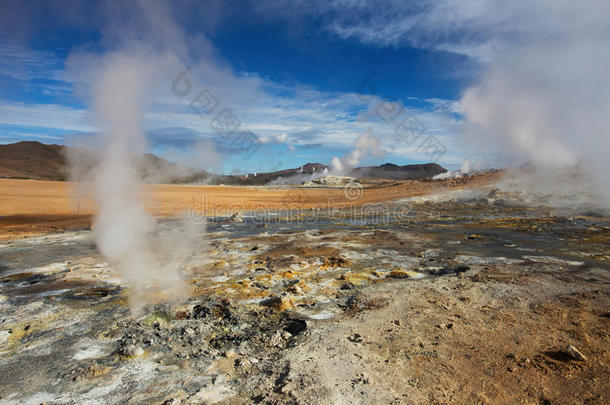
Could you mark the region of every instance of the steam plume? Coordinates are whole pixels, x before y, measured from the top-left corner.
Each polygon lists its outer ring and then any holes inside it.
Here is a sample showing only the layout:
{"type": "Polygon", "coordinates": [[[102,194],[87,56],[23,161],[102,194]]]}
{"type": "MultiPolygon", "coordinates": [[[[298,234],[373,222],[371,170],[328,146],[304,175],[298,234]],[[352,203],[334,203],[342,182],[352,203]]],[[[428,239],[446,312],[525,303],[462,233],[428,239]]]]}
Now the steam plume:
{"type": "MultiPolygon", "coordinates": [[[[165,301],[180,301],[188,297],[189,289],[181,274],[192,261],[195,244],[200,252],[204,249],[202,234],[206,230],[200,225],[195,226],[187,220],[174,220],[170,227],[158,222],[146,211],[144,179],[146,165],[143,158],[147,148],[147,140],[143,130],[145,115],[155,101],[166,95],[169,78],[182,68],[180,61],[189,61],[190,50],[188,37],[172,18],[170,3],[164,1],[148,2],[139,1],[126,5],[104,3],[98,8],[105,25],[101,30],[105,53],[101,54],[80,49],[74,50],[66,62],[82,95],[91,95],[93,111],[99,131],[92,143],[100,152],[94,159],[93,180],[97,211],[94,221],[94,233],[99,250],[111,264],[120,270],[122,277],[128,284],[131,310],[138,313],[145,305],[165,301]]],[[[202,37],[198,40],[192,39],[202,62],[195,65],[197,71],[203,71],[214,63],[205,63],[209,43],[202,37]]],[[[165,178],[173,173],[155,173],[152,179],[165,178]]],[[[72,175],[79,171],[79,165],[71,159],[72,175]]],[[[210,68],[211,75],[218,70],[210,68]]],[[[161,172],[171,168],[159,168],[161,172]]]]}
{"type": "Polygon", "coordinates": [[[138,174],[137,163],[146,149],[146,139],[142,130],[142,110],[147,81],[151,73],[145,62],[139,59],[118,54],[108,58],[98,85],[94,89],[94,110],[102,130],[99,135],[99,144],[103,145],[95,176],[97,212],[94,222],[96,241],[102,254],[119,268],[130,289],[130,305],[136,313],[145,304],[161,299],[186,297],[187,287],[178,274],[178,262],[161,262],[160,254],[173,254],[162,250],[169,245],[156,243],[154,238],[155,222],[144,206],[140,179],[138,174]],[[154,299],[149,295],[151,290],[157,295],[154,299]]]}
{"type": "Polygon", "coordinates": [[[595,179],[608,204],[610,192],[610,180],[606,174],[610,169],[610,159],[606,158],[610,147],[610,85],[607,78],[607,69],[610,64],[610,49],[608,45],[610,2],[536,1],[528,7],[530,13],[528,21],[540,21],[536,24],[526,25],[513,21],[516,32],[512,32],[512,38],[505,38],[503,52],[494,55],[487,71],[477,85],[467,90],[459,105],[466,119],[468,135],[499,145],[512,159],[531,160],[537,167],[554,168],[572,166],[578,163],[595,179]]]}
{"type": "Polygon", "coordinates": [[[377,157],[385,155],[386,151],[380,148],[380,140],[376,137],[372,135],[370,130],[369,130],[358,137],[355,147],[350,152],[350,153],[340,158],[338,157],[333,157],[331,161],[332,172],[338,174],[346,173],[359,164],[369,153],[377,157]]]}

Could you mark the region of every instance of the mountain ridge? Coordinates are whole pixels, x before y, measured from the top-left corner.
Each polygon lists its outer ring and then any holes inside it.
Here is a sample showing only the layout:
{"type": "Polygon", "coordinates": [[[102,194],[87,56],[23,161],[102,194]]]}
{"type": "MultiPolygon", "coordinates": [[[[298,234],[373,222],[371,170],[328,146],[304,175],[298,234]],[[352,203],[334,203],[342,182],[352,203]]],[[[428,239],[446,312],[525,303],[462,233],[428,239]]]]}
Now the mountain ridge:
{"type": "MultiPolygon", "coordinates": [[[[86,181],[91,179],[97,156],[92,150],[54,144],[45,144],[35,141],[22,141],[16,143],[0,145],[0,178],[9,178],[64,181],[70,178],[86,181]],[[78,163],[77,177],[71,176],[68,171],[68,156],[78,163]]],[[[146,152],[137,163],[138,172],[146,183],[156,183],[190,184],[195,183],[235,185],[262,185],[274,182],[278,184],[294,184],[312,178],[315,174],[330,170],[329,166],[318,163],[308,163],[300,167],[261,173],[252,173],[241,175],[228,175],[211,173],[204,170],[189,168],[146,152]]],[[[379,178],[399,180],[427,178],[447,171],[443,167],[434,163],[399,166],[389,162],[379,166],[357,167],[344,174],[348,176],[373,179],[379,178]]]]}

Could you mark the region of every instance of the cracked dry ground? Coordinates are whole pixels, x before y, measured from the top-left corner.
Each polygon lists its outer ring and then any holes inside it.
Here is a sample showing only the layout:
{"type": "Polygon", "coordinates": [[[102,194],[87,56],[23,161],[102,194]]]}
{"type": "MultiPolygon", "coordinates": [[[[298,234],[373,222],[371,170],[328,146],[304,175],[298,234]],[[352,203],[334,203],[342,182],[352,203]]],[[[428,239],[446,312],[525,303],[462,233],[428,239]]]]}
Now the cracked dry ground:
{"type": "MultiPolygon", "coordinates": [[[[374,224],[368,219],[345,221],[319,218],[315,225],[280,220],[264,227],[255,222],[209,224],[205,243],[202,230],[200,256],[194,255],[184,275],[190,278],[195,293],[188,303],[151,305],[141,317],[129,315],[126,290],[114,269],[99,256],[88,232],[68,233],[11,241],[2,245],[0,359],[0,403],[304,403],[499,403],[602,404],[610,398],[610,296],[609,218],[551,216],[546,209],[510,208],[483,203],[413,203],[409,215],[374,224]]],[[[167,221],[164,230],[175,226],[167,221]]]]}

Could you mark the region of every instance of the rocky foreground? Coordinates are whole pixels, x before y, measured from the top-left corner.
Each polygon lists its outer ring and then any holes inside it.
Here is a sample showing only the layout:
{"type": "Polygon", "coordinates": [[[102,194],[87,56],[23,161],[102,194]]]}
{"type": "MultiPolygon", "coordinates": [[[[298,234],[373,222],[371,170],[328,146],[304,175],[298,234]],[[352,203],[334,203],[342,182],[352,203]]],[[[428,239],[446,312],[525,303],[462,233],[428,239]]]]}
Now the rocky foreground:
{"type": "MultiPolygon", "coordinates": [[[[129,312],[128,289],[116,272],[97,252],[88,230],[3,242],[0,272],[0,403],[269,403],[273,404],[356,403],[503,403],[602,404],[610,399],[610,218],[592,211],[566,215],[541,206],[522,206],[520,197],[496,190],[465,198],[412,199],[372,210],[286,213],[263,221],[255,217],[213,220],[199,230],[200,248],[185,267],[184,276],[194,288],[188,302],[151,305],[136,317],[129,312]]],[[[166,220],[162,232],[175,232],[179,224],[166,220]]]]}

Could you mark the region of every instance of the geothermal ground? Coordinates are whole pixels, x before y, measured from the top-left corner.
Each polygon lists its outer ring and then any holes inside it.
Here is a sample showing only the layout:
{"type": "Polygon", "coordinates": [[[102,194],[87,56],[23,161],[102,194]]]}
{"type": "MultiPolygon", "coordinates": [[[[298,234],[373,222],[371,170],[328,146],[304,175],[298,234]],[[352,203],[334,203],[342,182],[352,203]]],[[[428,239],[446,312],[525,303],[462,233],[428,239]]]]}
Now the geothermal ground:
{"type": "MultiPolygon", "coordinates": [[[[30,202],[11,206],[2,221],[0,280],[0,403],[222,403],[226,404],[403,403],[407,404],[518,403],[545,404],[606,403],[610,397],[610,218],[602,211],[586,209],[568,211],[549,208],[546,200],[532,199],[530,194],[507,191],[496,185],[497,174],[436,182],[403,182],[381,185],[368,184],[354,195],[339,189],[255,189],[220,187],[205,188],[211,199],[227,210],[227,215],[189,218],[188,227],[199,246],[183,267],[182,276],[193,287],[189,301],[167,304],[150,289],[152,303],[136,316],[130,312],[128,286],[98,252],[89,227],[86,202],[77,216],[68,202],[67,184],[44,182],[2,182],[2,199],[30,202]],[[232,215],[231,198],[241,198],[246,206],[240,215],[232,215]],[[255,201],[268,203],[271,211],[256,211],[255,201]],[[43,191],[28,199],[27,187],[43,191]],[[297,203],[297,209],[287,209],[283,203],[297,203]]],[[[157,216],[175,214],[196,203],[194,186],[154,186],[151,201],[166,203],[150,207],[157,216]]],[[[161,218],[158,233],[181,234],[187,225],[178,216],[161,218]]]]}

